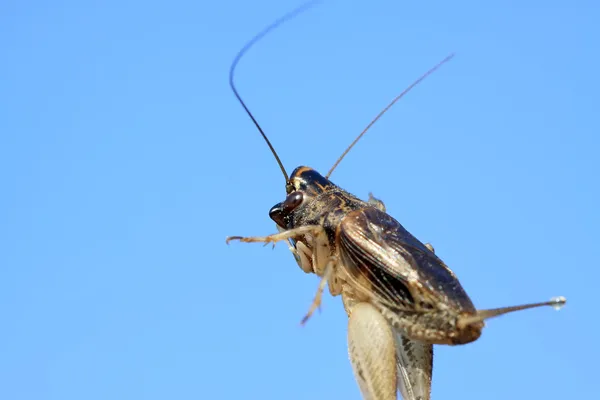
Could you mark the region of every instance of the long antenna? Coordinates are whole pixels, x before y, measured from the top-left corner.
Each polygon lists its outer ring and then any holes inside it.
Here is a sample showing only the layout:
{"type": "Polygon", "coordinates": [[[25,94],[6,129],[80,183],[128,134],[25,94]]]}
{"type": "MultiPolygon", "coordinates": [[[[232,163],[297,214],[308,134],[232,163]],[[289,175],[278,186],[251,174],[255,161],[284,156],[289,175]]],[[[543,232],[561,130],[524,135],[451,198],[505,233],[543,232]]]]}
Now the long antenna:
{"type": "Polygon", "coordinates": [[[384,114],[401,98],[422,81],[434,72],[445,63],[454,57],[454,54],[452,53],[445,58],[415,81],[401,93],[396,97],[381,111],[353,141],[346,149],[331,168],[327,174],[325,178],[329,178],[332,173],[342,160],[354,146],[362,137],[380,118],[384,114]]]}
{"type": "Polygon", "coordinates": [[[270,149],[276,160],[285,178],[287,186],[289,179],[288,175],[277,153],[269,140],[257,121],[244,102],[236,89],[234,82],[234,76],[237,65],[245,53],[258,41],[285,22],[292,19],[301,13],[307,10],[320,1],[318,0],[314,0],[305,3],[281,17],[261,31],[242,47],[232,62],[229,73],[229,84],[236,97],[257,128],[270,149]]]}

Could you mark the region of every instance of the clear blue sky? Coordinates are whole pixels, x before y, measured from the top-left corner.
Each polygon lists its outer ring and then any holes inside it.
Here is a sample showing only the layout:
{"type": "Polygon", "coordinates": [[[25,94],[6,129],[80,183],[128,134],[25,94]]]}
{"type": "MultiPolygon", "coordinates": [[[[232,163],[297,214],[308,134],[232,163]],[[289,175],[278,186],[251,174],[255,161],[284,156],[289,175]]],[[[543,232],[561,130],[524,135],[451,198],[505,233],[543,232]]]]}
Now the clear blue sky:
{"type": "MultiPolygon", "coordinates": [[[[360,399],[346,353],[346,318],[339,298],[325,297],[323,311],[302,328],[298,325],[316,291],[317,277],[302,273],[284,245],[272,249],[223,241],[227,235],[261,235],[276,232],[267,210],[285,197],[283,179],[269,151],[227,87],[227,68],[238,50],[255,32],[297,5],[297,1],[30,1],[9,1],[0,4],[0,398],[9,400],[202,399],[360,399]]],[[[598,120],[600,7],[596,1],[446,1],[420,2],[378,0],[357,2],[329,1],[271,34],[240,62],[238,88],[271,138],[289,171],[302,163],[326,172],[342,151],[388,101],[449,52],[457,57],[404,98],[371,131],[331,176],[337,184],[365,199],[370,191],[386,202],[389,212],[422,241],[428,241],[456,273],[477,307],[486,308],[566,296],[570,303],[560,312],[542,308],[489,321],[480,340],[465,346],[436,348],[433,399],[544,399],[591,398],[597,395],[598,331],[599,160],[600,124],[598,120]]]]}

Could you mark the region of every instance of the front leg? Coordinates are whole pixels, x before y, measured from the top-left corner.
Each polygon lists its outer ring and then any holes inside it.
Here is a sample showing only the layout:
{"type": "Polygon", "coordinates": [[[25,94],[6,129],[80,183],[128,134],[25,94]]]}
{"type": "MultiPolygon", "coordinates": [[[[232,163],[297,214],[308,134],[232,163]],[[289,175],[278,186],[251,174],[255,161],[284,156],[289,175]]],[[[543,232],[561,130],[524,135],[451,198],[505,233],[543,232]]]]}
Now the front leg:
{"type": "Polygon", "coordinates": [[[253,237],[232,236],[226,237],[226,242],[228,245],[230,241],[234,240],[238,240],[241,242],[249,243],[254,242],[261,242],[266,244],[271,243],[275,244],[280,241],[291,239],[296,239],[303,236],[308,234],[317,235],[323,231],[323,227],[316,225],[312,226],[304,226],[284,231],[274,234],[262,237],[257,236],[253,237]]]}
{"type": "MultiPolygon", "coordinates": [[[[232,240],[238,240],[242,242],[261,242],[266,244],[281,241],[293,239],[295,242],[295,247],[288,244],[302,270],[308,273],[314,273],[321,278],[316,294],[307,313],[302,320],[301,324],[305,324],[317,308],[320,308],[323,290],[328,283],[331,276],[335,274],[335,269],[338,258],[330,254],[330,249],[327,236],[323,227],[315,225],[316,226],[305,226],[287,230],[280,229],[280,233],[262,237],[249,237],[233,236],[226,239],[227,244],[232,240]],[[309,246],[305,245],[303,241],[309,242],[309,246]]],[[[330,284],[330,290],[333,295],[333,290],[330,284]]]]}
{"type": "Polygon", "coordinates": [[[388,322],[374,306],[368,303],[358,303],[353,305],[349,316],[348,329],[348,344],[350,360],[358,383],[364,399],[373,400],[397,400],[397,374],[395,341],[393,332],[388,322]]]}

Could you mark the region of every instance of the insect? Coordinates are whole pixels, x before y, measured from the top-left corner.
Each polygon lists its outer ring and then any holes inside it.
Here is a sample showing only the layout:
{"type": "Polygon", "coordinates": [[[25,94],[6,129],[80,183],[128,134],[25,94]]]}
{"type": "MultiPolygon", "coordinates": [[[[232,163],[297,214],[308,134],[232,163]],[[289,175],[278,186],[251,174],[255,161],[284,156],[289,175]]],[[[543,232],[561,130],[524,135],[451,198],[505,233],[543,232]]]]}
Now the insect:
{"type": "Polygon", "coordinates": [[[289,176],[274,148],[260,126],[239,95],[234,84],[234,71],[241,57],[251,46],[270,31],[307,8],[309,3],[279,19],[256,36],[242,48],[232,63],[229,77],[232,90],[268,145],[285,178],[286,199],[269,209],[269,216],[276,224],[279,233],[266,236],[230,236],[225,241],[275,243],[285,241],[301,269],[307,273],[314,273],[321,279],[312,303],[301,323],[306,322],[320,305],[323,292],[327,286],[332,296],[340,296],[348,316],[348,347],[354,374],[364,398],[378,400],[396,399],[399,390],[405,400],[429,399],[433,364],[433,344],[457,345],[473,342],[480,337],[486,319],[515,311],[544,306],[560,307],[567,301],[561,296],[545,302],[478,311],[453,272],[435,253],[431,245],[422,243],[386,212],[385,204],[371,195],[365,202],[333,183],[329,178],[340,162],[362,136],[396,101],[452,57],[448,56],[418,79],[391,102],[350,145],[325,176],[308,167],[298,167],[289,176]]]}

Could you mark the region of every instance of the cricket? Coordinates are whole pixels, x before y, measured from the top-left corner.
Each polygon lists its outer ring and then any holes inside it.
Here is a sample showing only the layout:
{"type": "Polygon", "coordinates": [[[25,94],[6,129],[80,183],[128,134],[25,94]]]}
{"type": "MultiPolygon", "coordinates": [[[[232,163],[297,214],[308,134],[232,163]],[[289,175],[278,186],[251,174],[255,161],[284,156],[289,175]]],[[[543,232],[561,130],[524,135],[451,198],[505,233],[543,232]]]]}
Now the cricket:
{"type": "Polygon", "coordinates": [[[301,270],[318,276],[320,280],[313,301],[302,321],[303,325],[320,306],[323,292],[327,288],[332,296],[340,296],[348,318],[347,340],[349,356],[355,377],[363,398],[373,400],[396,400],[399,395],[405,400],[430,400],[433,363],[433,345],[463,345],[479,339],[486,319],[517,311],[544,306],[561,307],[566,303],[565,297],[556,297],[544,302],[481,310],[476,308],[454,273],[435,252],[431,245],[422,243],[386,212],[385,204],[371,195],[365,202],[330,181],[331,175],[342,160],[372,125],[400,99],[423,80],[453,57],[448,56],[420,77],[386,106],[353,141],[324,176],[306,165],[298,167],[289,175],[273,146],[239,94],[234,83],[234,76],[239,60],[259,40],[283,23],[309,8],[314,3],[307,3],[283,16],[254,37],[239,51],[230,68],[229,81],[231,89],[267,144],[284,176],[286,197],[270,209],[269,216],[276,224],[277,232],[266,236],[229,236],[226,241],[268,243],[286,242],[301,270]]]}

